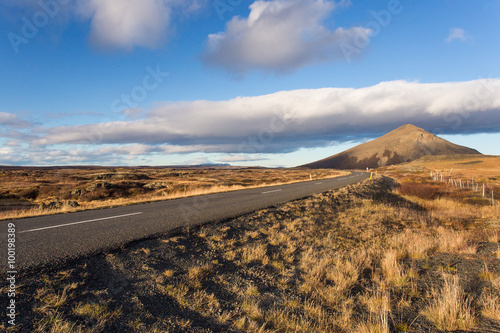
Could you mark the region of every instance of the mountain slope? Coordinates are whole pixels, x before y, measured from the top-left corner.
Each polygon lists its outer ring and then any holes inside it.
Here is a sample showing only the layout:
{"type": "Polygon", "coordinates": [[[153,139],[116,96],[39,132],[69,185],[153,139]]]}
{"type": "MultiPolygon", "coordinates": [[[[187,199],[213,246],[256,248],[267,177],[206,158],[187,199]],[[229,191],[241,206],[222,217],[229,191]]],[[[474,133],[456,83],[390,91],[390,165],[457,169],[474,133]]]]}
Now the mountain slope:
{"type": "Polygon", "coordinates": [[[303,167],[314,168],[359,169],[373,168],[413,161],[421,157],[431,155],[481,154],[477,150],[458,145],[452,143],[413,125],[407,124],[396,129],[372,141],[360,145],[335,155],[309,164],[303,165],[303,167]]]}

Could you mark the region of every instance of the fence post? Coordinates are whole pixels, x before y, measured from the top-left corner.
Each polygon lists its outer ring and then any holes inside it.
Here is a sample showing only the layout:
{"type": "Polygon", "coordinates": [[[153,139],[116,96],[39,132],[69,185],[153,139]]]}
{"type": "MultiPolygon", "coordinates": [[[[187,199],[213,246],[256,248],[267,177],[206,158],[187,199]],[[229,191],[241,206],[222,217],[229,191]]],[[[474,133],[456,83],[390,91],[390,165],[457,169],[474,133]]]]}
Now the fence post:
{"type": "Polygon", "coordinates": [[[484,199],[485,197],[485,185],[483,182],[483,193],[482,194],[484,199]]]}
{"type": "Polygon", "coordinates": [[[494,206],[495,205],[494,196],[494,190],[492,190],[492,205],[494,206]]]}

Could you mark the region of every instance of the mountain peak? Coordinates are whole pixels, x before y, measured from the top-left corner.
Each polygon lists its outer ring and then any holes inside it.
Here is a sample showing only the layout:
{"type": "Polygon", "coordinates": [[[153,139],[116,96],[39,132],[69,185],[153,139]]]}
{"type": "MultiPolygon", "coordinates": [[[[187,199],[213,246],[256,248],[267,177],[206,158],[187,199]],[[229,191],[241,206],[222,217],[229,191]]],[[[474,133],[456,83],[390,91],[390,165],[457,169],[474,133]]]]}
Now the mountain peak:
{"type": "Polygon", "coordinates": [[[404,125],[403,125],[396,129],[397,130],[420,130],[425,131],[425,130],[416,126],[412,124],[406,124],[404,125]]]}
{"type": "Polygon", "coordinates": [[[430,132],[426,131],[426,130],[411,124],[408,124],[401,126],[385,135],[394,133],[405,134],[403,133],[409,134],[412,132],[419,132],[431,134],[430,132]]]}
{"type": "Polygon", "coordinates": [[[304,165],[304,167],[317,168],[356,169],[375,168],[383,166],[403,163],[412,161],[424,156],[433,155],[481,154],[477,150],[462,146],[456,145],[412,124],[406,124],[372,141],[362,144],[338,154],[332,156],[319,161],[304,165]]]}

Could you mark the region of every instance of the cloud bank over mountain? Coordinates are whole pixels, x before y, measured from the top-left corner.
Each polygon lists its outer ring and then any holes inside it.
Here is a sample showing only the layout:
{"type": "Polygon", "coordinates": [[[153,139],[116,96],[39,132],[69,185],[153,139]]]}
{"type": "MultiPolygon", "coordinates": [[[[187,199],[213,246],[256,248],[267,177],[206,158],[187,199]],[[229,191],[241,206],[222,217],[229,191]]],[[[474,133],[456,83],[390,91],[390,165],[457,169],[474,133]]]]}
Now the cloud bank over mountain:
{"type": "MultiPolygon", "coordinates": [[[[113,156],[182,153],[200,152],[230,154],[287,153],[306,147],[326,146],[332,143],[366,139],[385,133],[403,124],[411,123],[437,134],[457,134],[498,132],[500,128],[500,79],[483,79],[465,82],[427,83],[400,81],[383,82],[374,86],[363,88],[330,88],[284,91],[262,96],[236,98],[223,101],[168,102],[150,110],[141,119],[125,121],[114,121],[88,125],[39,128],[30,135],[22,136],[22,130],[18,130],[13,138],[19,142],[28,143],[34,152],[40,149],[61,149],[78,155],[76,147],[87,147],[85,153],[95,159],[113,156]]],[[[8,125],[26,126],[27,122],[2,112],[0,119],[8,125]]],[[[11,147],[5,147],[14,155],[23,153],[11,147]]]]}

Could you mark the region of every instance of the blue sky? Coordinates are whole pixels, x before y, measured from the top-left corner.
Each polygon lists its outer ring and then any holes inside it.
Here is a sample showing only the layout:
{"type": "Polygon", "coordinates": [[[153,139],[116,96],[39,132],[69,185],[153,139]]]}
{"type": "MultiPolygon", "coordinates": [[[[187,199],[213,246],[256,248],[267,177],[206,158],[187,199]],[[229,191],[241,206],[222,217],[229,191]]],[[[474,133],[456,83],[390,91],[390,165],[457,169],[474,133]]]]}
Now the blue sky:
{"type": "Polygon", "coordinates": [[[484,153],[500,155],[500,4],[497,0],[481,1],[383,1],[271,0],[267,1],[209,0],[0,0],[0,165],[57,165],[80,164],[120,165],[155,165],[225,163],[240,165],[295,166],[328,156],[385,133],[403,124],[413,123],[456,143],[470,146],[484,153]]]}

